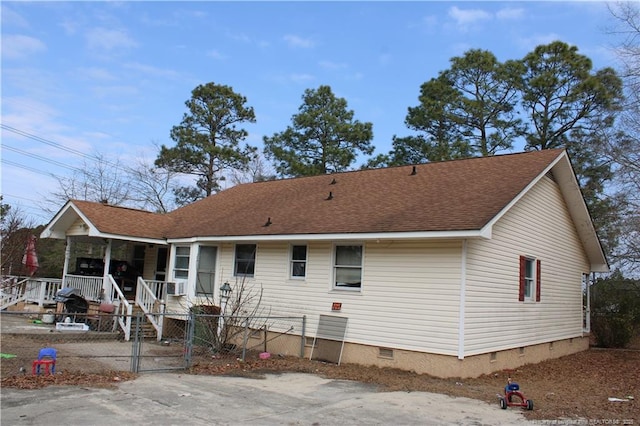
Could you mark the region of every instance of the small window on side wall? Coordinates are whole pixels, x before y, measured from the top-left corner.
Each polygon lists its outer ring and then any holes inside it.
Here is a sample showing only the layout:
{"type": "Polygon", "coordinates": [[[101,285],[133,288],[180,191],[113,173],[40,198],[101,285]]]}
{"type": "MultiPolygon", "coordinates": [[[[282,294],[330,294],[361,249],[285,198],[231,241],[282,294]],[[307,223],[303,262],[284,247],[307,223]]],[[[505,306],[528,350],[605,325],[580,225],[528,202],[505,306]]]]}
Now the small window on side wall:
{"type": "Polygon", "coordinates": [[[524,256],[520,256],[519,291],[519,301],[539,302],[541,298],[541,279],[540,281],[541,264],[540,260],[530,257],[524,256]]]}
{"type": "Polygon", "coordinates": [[[174,278],[188,278],[189,273],[190,251],[190,247],[186,246],[176,247],[175,251],[174,272],[174,278]]]}
{"type": "Polygon", "coordinates": [[[290,277],[296,279],[301,279],[306,277],[307,251],[307,245],[292,245],[291,249],[290,272],[290,277]]]}
{"type": "Polygon", "coordinates": [[[235,255],[234,276],[246,276],[253,277],[255,272],[256,246],[255,244],[237,244],[235,247],[235,255]]]}

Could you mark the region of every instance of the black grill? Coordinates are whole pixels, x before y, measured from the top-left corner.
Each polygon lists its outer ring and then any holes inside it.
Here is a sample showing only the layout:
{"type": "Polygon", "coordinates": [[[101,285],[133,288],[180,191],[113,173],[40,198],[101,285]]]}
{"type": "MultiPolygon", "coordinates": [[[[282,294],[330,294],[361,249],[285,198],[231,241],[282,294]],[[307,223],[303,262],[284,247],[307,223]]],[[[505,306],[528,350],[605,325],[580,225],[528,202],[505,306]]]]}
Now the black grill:
{"type": "Polygon", "coordinates": [[[73,314],[85,314],[88,309],[88,303],[81,294],[80,290],[73,288],[62,288],[57,294],[54,300],[57,302],[60,302],[64,304],[64,313],[73,314]]]}

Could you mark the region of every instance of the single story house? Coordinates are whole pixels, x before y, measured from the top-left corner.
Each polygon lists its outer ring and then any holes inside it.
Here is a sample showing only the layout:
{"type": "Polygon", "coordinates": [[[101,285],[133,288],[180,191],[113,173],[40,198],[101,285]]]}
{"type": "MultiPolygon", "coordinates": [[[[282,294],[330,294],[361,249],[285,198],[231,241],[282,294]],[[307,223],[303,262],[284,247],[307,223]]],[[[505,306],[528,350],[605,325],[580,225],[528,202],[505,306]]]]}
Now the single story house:
{"type": "MultiPolygon", "coordinates": [[[[137,266],[139,278],[133,288],[136,299],[125,298],[112,269],[101,269],[100,297],[147,306],[145,313],[161,301],[168,312],[199,304],[220,304],[219,288],[226,282],[262,288],[261,304],[273,315],[307,315],[307,336],[340,340],[340,362],[407,369],[443,377],[468,377],[578,352],[588,348],[588,303],[584,303],[591,273],[609,271],[607,262],[565,150],[540,151],[242,184],[223,191],[164,215],[93,202],[71,200],[57,213],[42,233],[43,238],[67,238],[68,245],[87,239],[104,241],[103,261],[108,265],[117,244],[127,244],[128,264],[137,266]],[[144,302],[143,291],[150,294],[155,303],[144,302]]],[[[67,255],[64,276],[84,278],[71,269],[67,255]]]]}

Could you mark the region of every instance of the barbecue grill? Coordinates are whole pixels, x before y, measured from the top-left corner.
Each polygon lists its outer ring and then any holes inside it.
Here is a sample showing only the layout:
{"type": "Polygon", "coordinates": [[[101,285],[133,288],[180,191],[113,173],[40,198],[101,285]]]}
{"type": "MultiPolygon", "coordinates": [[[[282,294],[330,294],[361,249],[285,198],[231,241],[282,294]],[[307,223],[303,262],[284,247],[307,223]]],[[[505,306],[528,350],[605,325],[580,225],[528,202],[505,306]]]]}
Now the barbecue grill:
{"type": "MultiPolygon", "coordinates": [[[[64,307],[63,314],[82,314],[86,314],[88,309],[88,303],[81,294],[80,290],[73,288],[62,288],[57,294],[54,300],[57,302],[63,303],[64,307]]],[[[74,322],[75,320],[75,315],[74,316],[74,322]]]]}

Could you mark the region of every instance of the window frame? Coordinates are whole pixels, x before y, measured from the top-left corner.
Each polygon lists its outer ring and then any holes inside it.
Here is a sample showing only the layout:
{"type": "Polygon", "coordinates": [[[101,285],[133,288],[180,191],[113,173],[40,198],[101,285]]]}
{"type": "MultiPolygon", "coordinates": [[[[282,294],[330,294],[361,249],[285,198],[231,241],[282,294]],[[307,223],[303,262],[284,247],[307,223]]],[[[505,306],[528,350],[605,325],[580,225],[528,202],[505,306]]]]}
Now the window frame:
{"type": "Polygon", "coordinates": [[[519,288],[519,302],[534,303],[540,302],[541,297],[541,261],[533,256],[520,255],[519,288]]]}
{"type": "Polygon", "coordinates": [[[333,245],[332,268],[332,290],[356,292],[362,292],[362,287],[364,272],[364,258],[365,248],[363,243],[355,242],[349,242],[345,243],[337,243],[333,245]],[[337,265],[338,255],[338,247],[360,247],[360,265],[350,265],[346,264],[342,265],[337,265]],[[360,272],[360,281],[358,286],[338,285],[337,282],[338,269],[358,269],[360,272]]]}
{"type": "Polygon", "coordinates": [[[182,246],[176,246],[173,255],[173,269],[172,273],[174,279],[183,279],[188,280],[189,276],[189,270],[191,250],[191,246],[187,245],[182,246]],[[178,258],[186,259],[186,268],[178,265],[185,262],[178,262],[178,258]],[[181,249],[187,249],[187,254],[185,255],[179,253],[181,249]],[[183,273],[185,275],[180,275],[183,273]]]}
{"type": "MultiPolygon", "coordinates": [[[[254,277],[255,273],[257,253],[257,243],[236,243],[234,246],[234,264],[233,269],[234,277],[254,277]],[[238,254],[238,248],[242,246],[253,246],[252,255],[252,259],[239,259],[238,254]],[[252,266],[252,273],[238,273],[239,260],[248,262],[248,265],[252,266]]],[[[246,271],[250,268],[245,268],[246,271]]]]}
{"type": "Polygon", "coordinates": [[[289,278],[293,280],[305,280],[307,275],[308,255],[309,253],[308,244],[305,243],[301,244],[290,244],[289,257],[289,278]],[[297,247],[304,247],[304,259],[294,259],[295,249],[297,247]],[[296,264],[303,264],[303,275],[294,275],[294,268],[296,264]]]}

